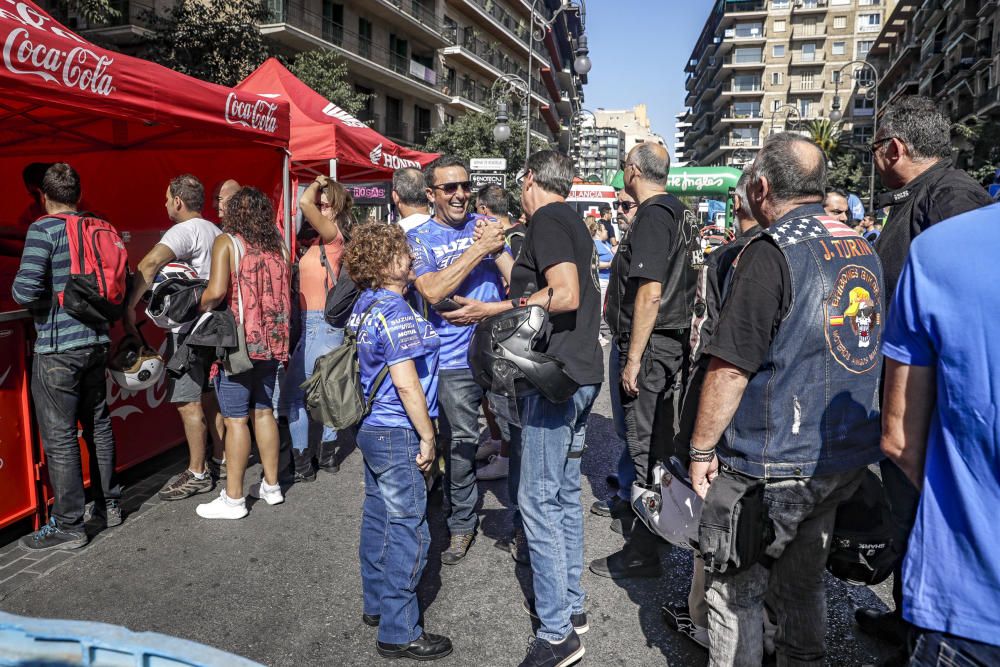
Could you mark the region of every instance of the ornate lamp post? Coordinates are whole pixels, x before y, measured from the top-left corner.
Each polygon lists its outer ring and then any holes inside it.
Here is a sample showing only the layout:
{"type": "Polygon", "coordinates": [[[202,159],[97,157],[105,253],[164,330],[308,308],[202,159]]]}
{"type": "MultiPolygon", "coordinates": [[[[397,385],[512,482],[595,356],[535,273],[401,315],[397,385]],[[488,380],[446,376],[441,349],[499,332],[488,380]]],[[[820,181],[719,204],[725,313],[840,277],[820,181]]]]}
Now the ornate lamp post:
{"type": "Polygon", "coordinates": [[[530,105],[530,90],[527,82],[515,74],[508,73],[503,75],[495,81],[491,88],[491,97],[495,100],[496,110],[496,123],[493,130],[494,139],[498,142],[503,143],[510,139],[511,131],[509,124],[509,110],[507,100],[513,97],[520,99],[527,133],[531,134],[528,125],[530,121],[529,111],[530,105]]]}
{"type": "Polygon", "coordinates": [[[788,110],[785,119],[785,124],[786,130],[789,125],[789,119],[794,114],[796,126],[801,122],[801,117],[798,109],[795,105],[789,104],[784,104],[773,110],[771,116],[769,134],[773,134],[774,132],[775,121],[779,113],[783,110],[788,110]]]}
{"type": "MultiPolygon", "coordinates": [[[[585,29],[586,5],[585,0],[574,1],[564,0],[558,9],[547,19],[536,12],[539,0],[533,0],[530,9],[527,81],[517,78],[524,87],[526,92],[525,115],[526,123],[525,162],[530,154],[531,139],[530,122],[530,108],[534,45],[536,39],[540,41],[544,39],[547,32],[562,13],[569,12],[577,15],[581,23],[581,27],[585,29]]],[[[581,34],[578,41],[573,69],[577,74],[586,75],[592,67],[586,36],[581,34]]],[[[506,131],[501,129],[507,122],[506,114],[501,115],[501,110],[498,106],[497,119],[497,126],[494,130],[494,136],[499,142],[509,139],[509,125],[506,131]],[[505,140],[499,137],[506,135],[505,140]]]]}
{"type": "MultiPolygon", "coordinates": [[[[831,109],[830,118],[832,122],[838,122],[842,120],[841,101],[839,94],[839,88],[843,71],[853,65],[858,66],[853,77],[857,84],[857,73],[867,68],[871,73],[871,80],[866,87],[865,98],[873,102],[873,131],[872,135],[873,141],[877,134],[878,124],[878,88],[880,81],[879,73],[873,65],[866,61],[855,60],[847,63],[838,70],[835,83],[835,94],[831,109]]],[[[874,158],[872,154],[871,158],[870,181],[870,212],[874,213],[876,204],[875,191],[875,179],[876,171],[874,158]]]]}

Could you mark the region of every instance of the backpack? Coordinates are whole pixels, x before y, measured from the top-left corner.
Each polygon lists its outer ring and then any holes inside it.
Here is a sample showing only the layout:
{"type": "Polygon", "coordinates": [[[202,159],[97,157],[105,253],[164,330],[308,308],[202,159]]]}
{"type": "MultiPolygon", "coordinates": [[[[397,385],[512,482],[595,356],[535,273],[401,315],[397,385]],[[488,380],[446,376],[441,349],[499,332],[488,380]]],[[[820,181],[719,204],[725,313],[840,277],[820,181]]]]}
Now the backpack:
{"type": "Polygon", "coordinates": [[[88,213],[76,214],[61,214],[49,216],[64,220],[71,262],[69,278],[63,291],[57,295],[61,307],[76,320],[92,326],[110,324],[121,318],[124,312],[127,288],[128,256],[122,237],[113,225],[88,213]]]}
{"type": "Polygon", "coordinates": [[[304,392],[305,405],[311,419],[334,429],[341,430],[357,425],[368,415],[375,397],[390,371],[386,364],[375,377],[371,391],[365,396],[362,389],[357,344],[358,329],[362,326],[369,313],[380,301],[376,300],[364,310],[355,329],[346,328],[344,341],[341,345],[318,358],[314,365],[312,376],[299,386],[304,392]]]}

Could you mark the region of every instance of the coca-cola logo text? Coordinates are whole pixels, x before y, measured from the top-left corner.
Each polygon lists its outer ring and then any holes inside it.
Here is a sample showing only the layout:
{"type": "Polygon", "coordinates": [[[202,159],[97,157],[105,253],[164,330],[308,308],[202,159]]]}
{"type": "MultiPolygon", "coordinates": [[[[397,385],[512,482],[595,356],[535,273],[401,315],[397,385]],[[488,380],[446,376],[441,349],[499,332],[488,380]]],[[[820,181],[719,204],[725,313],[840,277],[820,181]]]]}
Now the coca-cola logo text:
{"type": "Polygon", "coordinates": [[[232,92],[227,97],[225,112],[225,118],[228,123],[242,125],[249,128],[273,134],[276,130],[278,121],[276,113],[278,105],[262,99],[247,101],[239,99],[236,93],[232,92]]]}
{"type": "Polygon", "coordinates": [[[16,28],[9,33],[4,41],[2,55],[4,64],[9,71],[15,74],[38,76],[48,82],[108,97],[114,90],[112,74],[108,71],[114,60],[100,55],[84,46],[77,46],[67,51],[32,41],[28,28],[16,28]]]}

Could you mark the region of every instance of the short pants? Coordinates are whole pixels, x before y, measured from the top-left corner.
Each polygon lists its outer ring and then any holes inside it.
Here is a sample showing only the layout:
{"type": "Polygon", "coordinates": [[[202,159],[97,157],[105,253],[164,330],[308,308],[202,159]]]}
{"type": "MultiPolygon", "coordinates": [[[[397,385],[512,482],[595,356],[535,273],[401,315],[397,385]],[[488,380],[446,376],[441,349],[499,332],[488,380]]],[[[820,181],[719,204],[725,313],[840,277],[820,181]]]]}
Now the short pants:
{"type": "Polygon", "coordinates": [[[252,370],[232,376],[227,376],[224,370],[220,369],[214,380],[215,388],[222,416],[226,418],[244,418],[249,416],[250,408],[272,410],[278,366],[278,360],[254,360],[252,370]]]}
{"type": "MultiPolygon", "coordinates": [[[[211,351],[191,348],[190,364],[183,375],[176,377],[168,374],[168,392],[167,399],[169,403],[176,404],[196,403],[200,401],[203,394],[211,391],[211,384],[209,379],[212,362],[211,351]]],[[[167,332],[167,359],[171,358],[184,338],[184,334],[179,334],[167,332]]]]}

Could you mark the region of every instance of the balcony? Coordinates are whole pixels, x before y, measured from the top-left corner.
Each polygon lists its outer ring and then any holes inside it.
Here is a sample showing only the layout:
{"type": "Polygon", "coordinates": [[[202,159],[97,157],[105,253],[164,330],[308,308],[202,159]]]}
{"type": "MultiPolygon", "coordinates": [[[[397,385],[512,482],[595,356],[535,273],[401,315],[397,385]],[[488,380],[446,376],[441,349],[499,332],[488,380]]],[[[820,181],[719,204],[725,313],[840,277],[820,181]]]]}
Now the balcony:
{"type": "Polygon", "coordinates": [[[766,15],[768,3],[766,0],[749,0],[741,2],[726,2],[725,14],[730,15],[730,14],[737,15],[738,18],[744,18],[749,14],[754,14],[761,13],[766,15]]]}
{"type": "Polygon", "coordinates": [[[825,12],[828,8],[828,0],[793,0],[793,12],[796,14],[807,14],[825,12]]]}
{"type": "Polygon", "coordinates": [[[793,79],[789,85],[789,94],[803,95],[820,94],[824,93],[826,84],[825,80],[818,81],[814,80],[797,80],[793,79]]]}
{"type": "Polygon", "coordinates": [[[752,111],[738,111],[732,108],[727,108],[720,118],[725,122],[758,122],[763,121],[764,117],[763,112],[759,109],[752,111]]]}
{"type": "Polygon", "coordinates": [[[54,17],[72,29],[93,38],[99,38],[115,44],[137,44],[150,34],[149,26],[151,14],[154,10],[153,2],[136,2],[132,0],[110,0],[109,6],[119,12],[119,16],[100,22],[88,23],[81,18],[72,19],[55,6],[51,11],[54,17]]]}
{"type": "MultiPolygon", "coordinates": [[[[400,27],[416,36],[420,35],[421,40],[435,47],[442,47],[454,43],[448,40],[443,24],[434,13],[432,7],[428,7],[420,0],[367,0],[366,9],[373,16],[381,20],[386,25],[400,27]]],[[[271,0],[272,5],[276,0],[271,0]]]]}
{"type": "Polygon", "coordinates": [[[354,70],[378,82],[410,93],[422,100],[438,103],[447,102],[449,98],[437,88],[443,78],[438,70],[428,67],[404,54],[387,49],[374,43],[369,39],[347,29],[306,8],[302,1],[285,3],[277,7],[272,6],[272,22],[260,26],[261,33],[267,38],[295,50],[307,50],[321,48],[332,50],[345,58],[354,70]]]}
{"type": "Polygon", "coordinates": [[[997,10],[1000,6],[1000,2],[997,0],[981,0],[978,15],[979,18],[984,19],[997,10]]]}
{"type": "Polygon", "coordinates": [[[826,35],[826,25],[795,25],[791,32],[791,41],[804,40],[809,40],[813,39],[820,40],[825,39],[826,35]]]}
{"type": "Polygon", "coordinates": [[[762,55],[758,56],[742,56],[728,55],[723,60],[721,70],[732,69],[754,69],[763,68],[765,64],[762,55]]]}
{"type": "Polygon", "coordinates": [[[800,51],[792,51],[791,64],[794,65],[822,65],[824,62],[824,54],[817,50],[815,53],[807,54],[800,51]]]}
{"type": "Polygon", "coordinates": [[[977,97],[976,104],[976,111],[978,115],[994,109],[1000,105],[1000,86],[995,86],[977,97]]]}
{"type": "Polygon", "coordinates": [[[749,149],[754,148],[759,148],[762,143],[759,137],[744,137],[731,135],[724,138],[723,142],[720,147],[723,150],[749,149]]]}
{"type": "Polygon", "coordinates": [[[767,38],[763,26],[762,28],[747,31],[736,28],[731,28],[724,30],[723,34],[724,44],[729,43],[741,44],[750,43],[766,42],[767,38]]]}
{"type": "MultiPolygon", "coordinates": [[[[527,8],[523,17],[516,17],[493,0],[461,0],[465,5],[472,8],[482,16],[486,18],[498,28],[495,34],[504,38],[509,42],[523,49],[527,52],[529,39],[527,8]]],[[[535,57],[540,58],[546,63],[548,60],[541,42],[536,40],[534,44],[535,50],[535,57]]]]}

